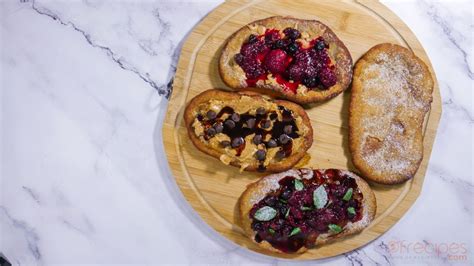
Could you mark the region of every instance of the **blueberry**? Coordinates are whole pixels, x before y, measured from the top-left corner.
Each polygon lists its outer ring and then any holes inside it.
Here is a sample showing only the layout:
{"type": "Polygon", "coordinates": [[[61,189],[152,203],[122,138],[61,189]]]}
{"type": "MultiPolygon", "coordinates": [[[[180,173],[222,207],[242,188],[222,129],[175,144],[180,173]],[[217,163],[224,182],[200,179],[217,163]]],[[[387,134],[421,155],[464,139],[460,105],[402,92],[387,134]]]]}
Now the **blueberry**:
{"type": "Polygon", "coordinates": [[[242,64],[244,61],[244,56],[241,54],[239,53],[235,55],[234,58],[235,62],[240,65],[242,65],[242,64]]]}
{"type": "Polygon", "coordinates": [[[261,143],[262,141],[262,135],[257,135],[259,134],[255,135],[253,139],[253,143],[257,145],[261,143]]]}
{"type": "Polygon", "coordinates": [[[240,115],[238,113],[234,113],[231,115],[231,119],[235,122],[239,122],[240,120],[240,115]]]}
{"type": "Polygon", "coordinates": [[[267,147],[272,148],[277,147],[277,142],[274,140],[272,139],[267,142],[267,147]]]}
{"type": "Polygon", "coordinates": [[[293,28],[287,28],[283,31],[285,35],[285,37],[286,37],[290,39],[294,39],[292,40],[298,39],[301,35],[301,33],[297,30],[293,28]]]}
{"type": "Polygon", "coordinates": [[[238,137],[233,139],[231,144],[232,148],[236,148],[240,146],[244,143],[244,139],[242,137],[238,137]]]}
{"type": "Polygon", "coordinates": [[[324,50],[322,49],[326,48],[326,44],[324,40],[318,40],[315,46],[313,47],[317,50],[324,50]]]}
{"type": "Polygon", "coordinates": [[[272,49],[280,49],[285,47],[286,46],[286,42],[284,40],[281,39],[277,40],[274,44],[273,42],[272,49]]]}
{"type": "Polygon", "coordinates": [[[266,111],[264,107],[259,107],[258,109],[257,107],[256,114],[259,115],[263,115],[267,112],[266,111]]]}
{"type": "Polygon", "coordinates": [[[255,155],[258,160],[261,161],[265,160],[266,156],[266,151],[264,150],[258,150],[255,155]]]}
{"type": "Polygon", "coordinates": [[[288,135],[284,134],[282,134],[281,136],[280,134],[279,140],[281,144],[287,144],[291,139],[288,135]]]}
{"type": "Polygon", "coordinates": [[[305,86],[309,88],[313,88],[317,86],[318,85],[318,81],[317,77],[307,77],[302,80],[304,81],[302,81],[305,86]]]}
{"type": "Polygon", "coordinates": [[[298,43],[297,45],[295,42],[293,42],[289,44],[286,49],[286,52],[291,55],[295,54],[299,49],[298,43]]]}
{"type": "Polygon", "coordinates": [[[248,43],[255,43],[258,39],[256,35],[255,34],[251,34],[248,39],[248,43]]]}
{"type": "Polygon", "coordinates": [[[283,130],[285,134],[289,134],[288,135],[292,133],[293,129],[293,126],[291,125],[286,125],[283,130]]]}
{"type": "Polygon", "coordinates": [[[206,115],[209,120],[211,120],[215,119],[217,115],[216,112],[215,112],[211,110],[209,110],[206,115]]]}
{"type": "Polygon", "coordinates": [[[235,127],[235,122],[231,120],[226,120],[224,123],[224,124],[227,128],[232,129],[235,127]]]}
{"type": "Polygon", "coordinates": [[[286,190],[284,190],[280,196],[282,199],[287,200],[291,197],[292,191],[288,189],[286,190]]]}

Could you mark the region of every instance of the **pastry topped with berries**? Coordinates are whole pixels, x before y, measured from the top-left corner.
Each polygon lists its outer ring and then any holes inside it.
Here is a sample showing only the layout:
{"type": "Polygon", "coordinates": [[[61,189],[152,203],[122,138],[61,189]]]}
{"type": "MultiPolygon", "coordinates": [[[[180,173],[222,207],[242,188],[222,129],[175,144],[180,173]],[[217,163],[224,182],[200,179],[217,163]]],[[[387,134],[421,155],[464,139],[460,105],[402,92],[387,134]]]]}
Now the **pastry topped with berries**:
{"type": "Polygon", "coordinates": [[[349,86],[352,78],[352,58],[346,47],[330,28],[317,20],[305,20],[276,16],[254,22],[245,26],[233,34],[228,40],[222,51],[219,61],[219,71],[222,78],[227,85],[234,89],[243,89],[250,87],[257,91],[286,99],[303,104],[327,100],[339,94],[349,86]]]}
{"type": "Polygon", "coordinates": [[[184,116],[188,134],[194,145],[200,150],[219,159],[225,164],[239,167],[243,170],[252,171],[265,171],[276,172],[290,169],[301,159],[312,144],[313,133],[309,119],[303,108],[291,102],[280,100],[271,100],[253,92],[228,92],[214,89],[205,91],[192,99],[186,108],[184,116]]]}
{"type": "Polygon", "coordinates": [[[332,240],[357,233],[367,227],[374,218],[376,210],[376,200],[373,192],[365,181],[355,174],[346,170],[332,169],[292,169],[288,171],[264,177],[258,181],[249,185],[240,198],[239,205],[241,223],[246,234],[262,248],[279,253],[302,253],[308,249],[332,240]]]}

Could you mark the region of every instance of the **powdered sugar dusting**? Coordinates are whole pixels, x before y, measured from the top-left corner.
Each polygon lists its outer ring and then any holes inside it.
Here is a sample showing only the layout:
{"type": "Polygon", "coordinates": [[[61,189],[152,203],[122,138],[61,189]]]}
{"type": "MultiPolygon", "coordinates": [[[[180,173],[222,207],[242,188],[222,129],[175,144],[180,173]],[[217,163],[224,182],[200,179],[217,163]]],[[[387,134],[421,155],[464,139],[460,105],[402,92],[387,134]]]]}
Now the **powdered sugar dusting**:
{"type": "Polygon", "coordinates": [[[411,176],[410,169],[417,165],[422,155],[422,145],[416,145],[417,128],[421,128],[424,115],[429,108],[430,98],[425,97],[426,90],[424,82],[422,68],[419,63],[413,60],[408,60],[406,54],[381,52],[370,65],[363,70],[361,79],[363,91],[361,127],[365,129],[360,138],[363,159],[376,174],[389,173],[411,176]]]}

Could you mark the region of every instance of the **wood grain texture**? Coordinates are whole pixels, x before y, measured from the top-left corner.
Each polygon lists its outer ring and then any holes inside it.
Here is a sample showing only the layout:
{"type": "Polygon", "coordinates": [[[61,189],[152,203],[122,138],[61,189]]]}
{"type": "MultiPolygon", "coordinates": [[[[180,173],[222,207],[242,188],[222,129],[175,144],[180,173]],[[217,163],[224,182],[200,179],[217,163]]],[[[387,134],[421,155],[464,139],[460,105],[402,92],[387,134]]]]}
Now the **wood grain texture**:
{"type": "MultiPolygon", "coordinates": [[[[438,85],[429,60],[417,38],[401,20],[383,5],[374,1],[265,1],[229,1],[216,8],[191,31],[182,48],[167,114],[163,126],[163,143],[171,170],[185,198],[205,222],[226,238],[244,247],[263,254],[300,260],[332,257],[365,245],[385,232],[399,220],[415,201],[421,190],[441,112],[441,102],[438,85]],[[306,19],[317,19],[329,26],[346,45],[355,61],[375,44],[386,42],[396,43],[409,48],[427,64],[432,72],[435,84],[431,109],[427,116],[423,133],[424,157],[418,172],[413,179],[401,185],[389,186],[371,184],[377,199],[377,214],[372,224],[361,233],[311,250],[303,254],[297,255],[274,254],[261,249],[250,241],[243,233],[238,221],[237,203],[239,197],[249,183],[264,175],[256,173],[239,173],[237,168],[222,165],[218,160],[202,153],[193,146],[187,135],[183,119],[183,113],[186,103],[200,92],[213,88],[226,88],[218,73],[218,57],[227,37],[244,25],[255,20],[275,15],[290,16],[306,19]]],[[[329,101],[306,106],[314,131],[314,144],[308,151],[310,156],[300,166],[319,168],[335,168],[346,169],[357,172],[351,162],[348,146],[348,110],[350,95],[349,90],[329,101]]]]}

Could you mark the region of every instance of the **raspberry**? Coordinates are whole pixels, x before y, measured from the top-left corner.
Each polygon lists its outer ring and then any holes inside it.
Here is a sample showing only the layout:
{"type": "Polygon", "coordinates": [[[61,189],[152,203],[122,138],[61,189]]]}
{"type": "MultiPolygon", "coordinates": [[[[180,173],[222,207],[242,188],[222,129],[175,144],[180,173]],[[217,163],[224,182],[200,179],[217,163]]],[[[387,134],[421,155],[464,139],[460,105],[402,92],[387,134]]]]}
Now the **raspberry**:
{"type": "Polygon", "coordinates": [[[278,30],[273,30],[266,32],[265,37],[265,43],[267,44],[271,44],[275,42],[280,39],[280,35],[278,30]]]}
{"type": "Polygon", "coordinates": [[[266,68],[271,72],[276,74],[278,73],[282,73],[285,71],[287,63],[287,55],[283,50],[277,49],[269,52],[265,58],[265,59],[264,63],[266,68]]]}
{"type": "Polygon", "coordinates": [[[335,73],[329,68],[322,68],[319,74],[321,84],[327,89],[328,88],[336,84],[337,80],[335,73]]]}

